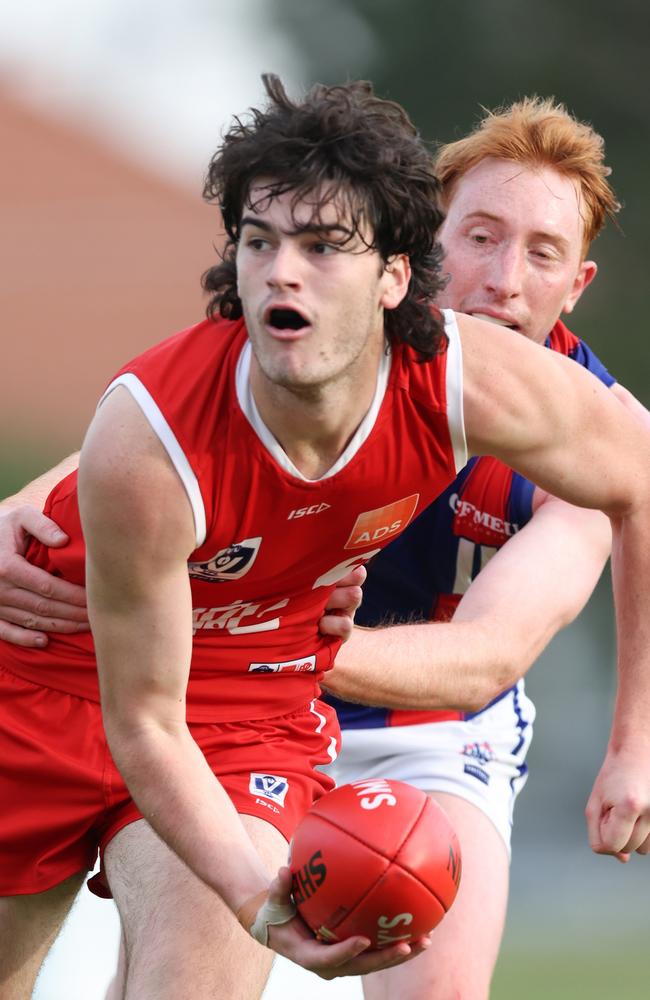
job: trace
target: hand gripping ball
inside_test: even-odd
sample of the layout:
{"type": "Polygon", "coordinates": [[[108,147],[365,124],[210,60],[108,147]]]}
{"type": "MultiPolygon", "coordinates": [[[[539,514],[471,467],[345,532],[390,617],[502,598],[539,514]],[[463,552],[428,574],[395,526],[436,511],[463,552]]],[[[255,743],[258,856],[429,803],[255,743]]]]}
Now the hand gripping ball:
{"type": "Polygon", "coordinates": [[[372,779],[344,785],[323,796],[302,819],[291,842],[290,859],[294,898],[301,916],[322,941],[336,941],[357,934],[367,936],[375,949],[400,941],[408,941],[432,930],[440,922],[455,899],[461,875],[461,856],[457,836],[444,810],[422,791],[406,783],[387,779],[372,779]]]}

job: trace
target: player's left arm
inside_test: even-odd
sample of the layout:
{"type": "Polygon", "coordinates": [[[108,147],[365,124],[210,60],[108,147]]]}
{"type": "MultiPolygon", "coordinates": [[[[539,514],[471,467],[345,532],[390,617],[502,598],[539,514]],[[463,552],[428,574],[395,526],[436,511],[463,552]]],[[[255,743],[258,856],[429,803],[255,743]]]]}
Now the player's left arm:
{"type": "MultiPolygon", "coordinates": [[[[628,861],[631,849],[643,854],[650,854],[650,807],[648,787],[647,759],[638,753],[638,740],[634,722],[634,705],[629,705],[629,699],[636,700],[636,688],[622,677],[615,705],[608,748],[605,759],[594,784],[586,809],[587,822],[591,848],[598,853],[613,853],[622,861],[628,861]],[[623,844],[624,838],[628,838],[622,851],[612,851],[612,846],[623,844]],[[627,836],[631,827],[632,837],[627,836]]],[[[650,428],[650,412],[624,387],[616,382],[610,390],[631,413],[650,428]]]]}
{"type": "Polygon", "coordinates": [[[613,533],[612,570],[618,637],[618,693],[606,761],[589,805],[588,822],[590,841],[597,851],[622,856],[636,850],[650,851],[650,435],[648,422],[634,413],[582,367],[556,353],[545,350],[495,328],[488,353],[483,350],[488,334],[480,321],[459,316],[463,348],[464,394],[466,429],[470,450],[479,454],[492,453],[546,490],[575,504],[601,509],[610,517],[613,533]],[[609,775],[626,778],[617,786],[609,775]]]}

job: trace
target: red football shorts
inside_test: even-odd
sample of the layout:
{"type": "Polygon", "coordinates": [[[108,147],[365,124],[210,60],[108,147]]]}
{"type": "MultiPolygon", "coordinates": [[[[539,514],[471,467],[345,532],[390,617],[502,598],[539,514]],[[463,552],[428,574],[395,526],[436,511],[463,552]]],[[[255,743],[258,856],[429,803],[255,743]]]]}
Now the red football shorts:
{"type": "MultiPolygon", "coordinates": [[[[36,685],[0,668],[0,896],[34,893],[47,890],[73,874],[93,868],[98,854],[119,830],[142,817],[113,762],[104,734],[99,703],[36,685]]],[[[315,800],[333,787],[333,781],[315,768],[331,761],[338,751],[340,734],[334,710],[318,700],[289,715],[247,723],[189,724],[190,731],[239,812],[266,820],[289,840],[299,820],[315,800]]],[[[102,896],[106,894],[101,878],[95,877],[92,889],[102,896]]]]}

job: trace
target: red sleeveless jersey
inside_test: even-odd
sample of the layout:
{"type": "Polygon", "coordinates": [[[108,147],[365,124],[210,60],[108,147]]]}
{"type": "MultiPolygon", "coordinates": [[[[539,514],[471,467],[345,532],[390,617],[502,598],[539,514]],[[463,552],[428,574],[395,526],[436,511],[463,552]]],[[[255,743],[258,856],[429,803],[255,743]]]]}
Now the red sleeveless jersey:
{"type": "MultiPolygon", "coordinates": [[[[402,531],[453,479],[466,460],[462,415],[462,365],[455,317],[445,313],[449,349],[429,362],[419,363],[412,349],[398,344],[384,361],[372,407],[338,462],[323,478],[309,482],[294,468],[258,417],[248,384],[250,347],[243,321],[206,321],[165,341],[126,365],[107,389],[123,383],[136,399],[170,456],[191,501],[196,527],[196,548],[189,561],[194,621],[194,642],[187,697],[188,721],[225,721],[271,717],[293,711],[319,693],[319,678],[332,664],[340,643],[319,633],[318,622],[334,584],[352,567],[368,560],[402,531]]],[[[53,636],[47,649],[36,652],[2,643],[3,661],[11,671],[37,683],[98,701],[99,693],[91,636],[53,636]]],[[[72,582],[84,583],[84,551],[77,503],[76,472],[56,485],[44,509],[71,537],[64,549],[49,549],[34,540],[28,560],[72,582]]]]}

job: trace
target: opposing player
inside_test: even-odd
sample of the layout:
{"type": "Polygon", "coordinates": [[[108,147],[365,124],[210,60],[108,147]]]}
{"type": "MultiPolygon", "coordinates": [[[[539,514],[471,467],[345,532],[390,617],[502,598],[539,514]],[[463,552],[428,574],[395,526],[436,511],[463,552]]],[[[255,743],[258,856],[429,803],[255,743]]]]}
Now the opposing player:
{"type": "MultiPolygon", "coordinates": [[[[342,751],[332,770],[339,782],[377,775],[406,779],[433,794],[453,818],[464,848],[464,877],[456,905],[413,972],[408,967],[368,978],[364,987],[367,998],[487,997],[505,920],[512,809],[528,773],[525,762],[535,711],[518,679],[556,630],[577,614],[598,579],[608,545],[608,525],[590,513],[558,502],[493,458],[474,458],[441,497],[371,564],[357,623],[375,626],[387,621],[455,620],[458,632],[408,626],[360,633],[340,655],[326,683],[352,699],[390,708],[371,708],[334,699],[343,732],[342,751]],[[487,709],[477,711],[496,695],[495,684],[506,689],[487,709]],[[448,672],[435,669],[446,656],[440,645],[446,643],[448,672]],[[507,542],[500,559],[489,560],[507,542]],[[466,711],[422,711],[439,707],[466,711]]],[[[440,299],[446,306],[489,319],[573,359],[593,373],[645,421],[647,412],[614,380],[586,344],[571,334],[558,316],[571,311],[596,273],[596,263],[587,259],[590,243],[619,206],[608,183],[602,138],[550,100],[529,99],[485,116],[470,135],[441,149],[436,162],[447,215],[440,234],[451,279],[440,299]]],[[[644,773],[648,760],[637,756],[637,738],[617,747],[621,716],[616,712],[611,749],[589,806],[589,834],[595,851],[650,851],[650,783],[644,773]],[[632,820],[625,815],[628,800],[637,804],[632,820]]]]}
{"type": "MultiPolygon", "coordinates": [[[[71,788],[87,783],[92,806],[72,823],[76,839],[56,858],[53,830],[40,832],[51,866],[44,879],[13,815],[14,862],[10,892],[29,893],[41,876],[42,896],[3,900],[3,922],[15,966],[20,948],[53,934],[65,904],[59,887],[64,865],[84,867],[101,841],[106,876],[121,913],[127,945],[127,995],[255,996],[265,975],[264,960],[251,949],[244,983],[234,975],[246,946],[229,912],[239,911],[243,924],[275,949],[328,975],[381,968],[381,956],[358,954],[365,942],[353,940],[323,951],[289,914],[282,874],[269,893],[269,877],[254,846],[272,867],[281,862],[296,814],[325,786],[314,769],[336,742],[336,728],[324,709],[314,729],[316,685],[336,649],[315,633],[328,591],[350,567],[366,561],[454,478],[470,451],[495,455],[572,501],[600,507],[611,514],[618,539],[616,589],[626,628],[620,632],[621,670],[628,677],[645,668],[647,584],[650,555],[650,434],[580,367],[475,320],[446,313],[444,330],[430,305],[438,289],[435,188],[430,162],[401,108],[376,100],[364,85],[316,90],[293,106],[275,83],[270,110],[232,128],[212,165],[208,190],[221,203],[234,250],[207,280],[226,319],[194,327],[125,367],[107,393],[86,439],[79,475],[79,501],[87,547],[88,592],[107,736],[116,768],[107,759],[95,706],[99,691],[89,641],[82,635],[51,639],[46,654],[5,646],[6,681],[24,733],[34,732],[28,770],[33,782],[43,741],[42,706],[66,702],[65,739],[73,739],[71,788]],[[24,914],[46,898],[58,900],[47,921],[24,921],[24,914]],[[72,699],[84,721],[71,724],[72,699]]],[[[27,557],[79,584],[84,576],[74,475],[55,488],[46,506],[72,538],[67,549],[31,548],[27,557]]],[[[41,810],[47,792],[61,799],[62,774],[37,790],[41,810]]],[[[386,965],[408,957],[403,945],[386,953],[386,965]]],[[[24,795],[24,772],[15,781],[24,795]]]]}

